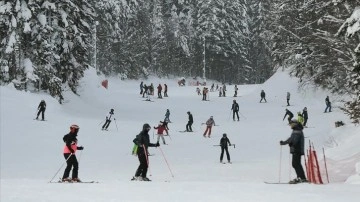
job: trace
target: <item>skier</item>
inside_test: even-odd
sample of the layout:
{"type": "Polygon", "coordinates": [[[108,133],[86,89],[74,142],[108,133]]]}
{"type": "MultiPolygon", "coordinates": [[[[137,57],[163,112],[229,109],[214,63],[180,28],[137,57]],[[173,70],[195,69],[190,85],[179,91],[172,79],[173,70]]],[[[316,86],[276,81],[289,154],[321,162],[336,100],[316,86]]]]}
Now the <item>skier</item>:
{"type": "Polygon", "coordinates": [[[234,97],[237,97],[237,94],[238,88],[236,84],[234,88],[235,94],[234,92],[234,97]]]}
{"type": "Polygon", "coordinates": [[[225,94],[226,90],[226,86],[227,85],[223,84],[223,89],[222,87],[223,92],[222,94],[224,98],[225,96],[226,98],[226,92],[225,94]]]}
{"type": "Polygon", "coordinates": [[[290,92],[287,92],[287,97],[286,95],[287,102],[287,106],[290,106],[289,99],[290,101],[290,92]]]}
{"type": "Polygon", "coordinates": [[[202,100],[204,101],[208,100],[207,99],[208,88],[204,87],[203,90],[203,96],[202,100]]]}
{"type": "Polygon", "coordinates": [[[302,115],[304,119],[304,121],[303,126],[306,127],[307,127],[306,124],[307,124],[308,116],[307,107],[304,107],[302,114],[302,115]]]}
{"type": "Polygon", "coordinates": [[[288,114],[288,121],[290,125],[290,122],[294,116],[292,112],[290,110],[286,109],[286,112],[283,119],[283,121],[288,114]]]}
{"type": "Polygon", "coordinates": [[[157,144],[159,144],[160,136],[162,140],[164,145],[166,145],[166,144],[163,132],[165,131],[166,133],[166,135],[168,135],[168,131],[166,127],[166,122],[164,122],[160,121],[159,125],[153,129],[157,129],[157,136],[158,134],[157,140],[157,144]]]}
{"type": "Polygon", "coordinates": [[[235,101],[237,100],[233,100],[232,108],[231,109],[233,112],[233,121],[235,121],[235,113],[237,117],[237,119],[239,122],[239,113],[238,115],[239,110],[239,106],[237,102],[235,101]]]}
{"type": "Polygon", "coordinates": [[[111,122],[112,117],[115,122],[116,119],[113,117],[112,116],[114,115],[114,109],[111,109],[108,115],[106,116],[106,120],[103,126],[102,125],[102,130],[107,130],[111,122]]]}
{"type": "Polygon", "coordinates": [[[157,142],[157,144],[150,143],[149,132],[151,128],[150,124],[145,123],[142,130],[136,137],[133,141],[137,146],[138,144],[137,154],[140,164],[137,170],[136,171],[135,176],[131,179],[133,180],[146,181],[151,181],[150,179],[146,177],[147,172],[149,163],[148,158],[148,147],[156,147],[160,146],[157,142]]]}
{"type": "Polygon", "coordinates": [[[293,130],[290,137],[285,141],[280,141],[280,145],[284,145],[288,144],[290,148],[290,152],[292,155],[292,166],[295,170],[297,176],[298,177],[288,183],[293,184],[305,182],[308,182],[305,176],[305,175],[301,162],[301,156],[304,155],[304,139],[303,128],[301,124],[296,120],[294,119],[295,120],[291,120],[290,125],[291,129],[293,130]]]}
{"type": "Polygon", "coordinates": [[[169,120],[170,114],[169,108],[168,110],[167,108],[165,115],[165,117],[164,122],[171,123],[170,118],[169,120]]]}
{"type": "Polygon", "coordinates": [[[224,149],[226,152],[228,163],[231,163],[230,159],[230,155],[228,151],[228,145],[231,146],[231,144],[228,138],[227,139],[227,134],[225,133],[224,132],[223,136],[220,141],[221,151],[220,159],[220,163],[223,163],[223,159],[224,149]]]}
{"type": "Polygon", "coordinates": [[[211,86],[210,92],[214,92],[214,82],[211,86]]]}
{"type": "Polygon", "coordinates": [[[216,92],[219,88],[219,85],[217,83],[216,86],[216,92]]]}
{"type": "Polygon", "coordinates": [[[158,92],[158,98],[162,98],[162,93],[161,95],[162,89],[162,87],[160,83],[157,88],[158,92]]]}
{"type": "Polygon", "coordinates": [[[325,100],[326,106],[324,113],[326,113],[329,108],[329,112],[331,112],[331,103],[329,99],[329,96],[327,96],[325,100]]]}
{"type": "Polygon", "coordinates": [[[154,95],[154,86],[152,82],[149,87],[149,93],[150,95],[154,95]]]}
{"type": "Polygon", "coordinates": [[[143,94],[143,86],[144,88],[143,84],[144,85],[143,82],[144,81],[141,81],[140,86],[140,95],[143,94]]]}
{"type": "Polygon", "coordinates": [[[265,97],[266,95],[264,91],[265,90],[261,90],[261,94],[260,92],[261,97],[260,104],[264,98],[266,104],[266,102],[267,102],[265,97]]]}
{"type": "Polygon", "coordinates": [[[37,121],[40,114],[41,112],[42,118],[41,120],[44,121],[45,119],[44,120],[44,115],[46,108],[46,102],[43,100],[42,99],[38,106],[38,111],[36,119],[37,121]]]}
{"type": "Polygon", "coordinates": [[[147,96],[148,92],[148,87],[145,83],[143,87],[144,90],[142,96],[144,99],[146,93],[147,96]]]}
{"type": "Polygon", "coordinates": [[[197,94],[200,95],[201,95],[201,91],[199,87],[197,87],[196,90],[197,94]]]}
{"type": "Polygon", "coordinates": [[[188,116],[188,122],[186,126],[186,131],[189,132],[194,132],[192,131],[193,117],[190,111],[187,112],[188,116]]]}
{"type": "Polygon", "coordinates": [[[222,91],[223,93],[222,87],[219,87],[219,97],[223,96],[222,95],[222,91]]]}
{"type": "Polygon", "coordinates": [[[297,120],[303,127],[304,121],[304,119],[302,114],[299,110],[297,120]]]}
{"type": "Polygon", "coordinates": [[[210,138],[212,126],[214,125],[215,127],[215,122],[213,118],[213,116],[209,116],[211,117],[206,121],[205,125],[206,123],[206,129],[203,135],[205,138],[207,133],[208,131],[208,137],[210,138]]]}
{"type": "Polygon", "coordinates": [[[77,150],[82,150],[85,148],[82,146],[77,146],[77,137],[76,139],[79,130],[79,126],[74,124],[70,126],[70,132],[63,137],[63,142],[64,140],[65,144],[63,152],[64,158],[66,159],[67,167],[66,167],[62,178],[62,182],[81,182],[81,181],[78,177],[78,162],[75,154],[77,150]],[[69,178],[69,175],[72,168],[72,178],[69,178]]]}
{"type": "Polygon", "coordinates": [[[168,97],[167,91],[168,89],[167,84],[164,84],[164,97],[168,97]]]}

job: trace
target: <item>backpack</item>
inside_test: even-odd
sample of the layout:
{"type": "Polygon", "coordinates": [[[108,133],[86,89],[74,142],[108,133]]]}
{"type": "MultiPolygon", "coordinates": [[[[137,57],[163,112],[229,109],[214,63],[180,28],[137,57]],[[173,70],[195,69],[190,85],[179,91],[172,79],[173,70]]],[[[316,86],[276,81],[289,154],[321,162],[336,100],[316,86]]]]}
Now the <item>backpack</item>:
{"type": "Polygon", "coordinates": [[[137,135],[133,140],[134,145],[132,149],[132,155],[138,156],[137,155],[138,149],[138,136],[140,135],[137,135]]]}

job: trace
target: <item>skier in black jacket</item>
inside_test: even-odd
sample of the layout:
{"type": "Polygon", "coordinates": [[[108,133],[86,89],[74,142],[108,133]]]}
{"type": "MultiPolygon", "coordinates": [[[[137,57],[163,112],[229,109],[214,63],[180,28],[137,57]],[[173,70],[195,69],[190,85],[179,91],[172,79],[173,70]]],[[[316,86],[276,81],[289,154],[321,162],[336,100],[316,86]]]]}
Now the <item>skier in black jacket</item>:
{"type": "Polygon", "coordinates": [[[148,132],[150,131],[151,127],[149,124],[145,123],[142,130],[136,137],[133,141],[138,147],[137,152],[137,154],[140,164],[137,170],[136,171],[135,176],[131,179],[133,180],[146,181],[151,181],[150,179],[146,177],[149,162],[148,161],[148,147],[156,147],[160,146],[158,142],[157,144],[150,143],[150,140],[148,132]]]}
{"type": "Polygon", "coordinates": [[[283,119],[283,121],[288,114],[288,119],[289,125],[291,121],[294,116],[292,112],[290,110],[286,109],[286,112],[283,119]]]}
{"type": "Polygon", "coordinates": [[[303,126],[306,127],[307,127],[306,124],[307,124],[308,116],[307,107],[304,107],[302,114],[302,115],[304,119],[304,121],[303,126]]]}
{"type": "Polygon", "coordinates": [[[192,132],[193,117],[190,111],[187,112],[188,116],[188,122],[186,126],[186,132],[192,132]]]}
{"type": "Polygon", "coordinates": [[[45,119],[44,120],[44,115],[46,108],[46,102],[43,100],[42,99],[38,107],[38,111],[36,119],[38,119],[38,118],[40,114],[41,112],[42,114],[42,119],[40,120],[44,121],[45,119]]]}
{"type": "Polygon", "coordinates": [[[223,136],[220,141],[221,151],[220,159],[220,163],[223,163],[223,159],[224,149],[226,152],[228,163],[231,163],[230,159],[230,155],[228,151],[228,145],[231,146],[231,144],[228,138],[227,137],[226,133],[224,133],[223,136]]]}
{"type": "Polygon", "coordinates": [[[280,141],[280,145],[284,145],[288,144],[290,148],[290,152],[292,155],[292,165],[296,172],[297,178],[289,182],[289,183],[294,184],[304,182],[308,182],[305,176],[305,175],[301,162],[301,156],[304,155],[304,135],[302,131],[303,130],[303,126],[295,119],[290,121],[290,125],[292,130],[293,130],[290,137],[285,141],[280,141]]]}
{"type": "Polygon", "coordinates": [[[239,113],[238,115],[239,110],[239,106],[237,102],[235,101],[237,100],[233,100],[232,108],[231,109],[233,112],[233,119],[235,122],[235,113],[237,117],[237,119],[239,122],[239,113]]]}

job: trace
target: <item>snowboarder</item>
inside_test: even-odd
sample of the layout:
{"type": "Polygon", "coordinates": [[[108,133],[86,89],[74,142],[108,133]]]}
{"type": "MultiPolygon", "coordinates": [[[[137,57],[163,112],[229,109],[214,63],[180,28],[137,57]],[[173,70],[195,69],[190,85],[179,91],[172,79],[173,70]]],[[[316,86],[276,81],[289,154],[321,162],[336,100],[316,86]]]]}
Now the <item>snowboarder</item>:
{"type": "Polygon", "coordinates": [[[162,93],[161,95],[162,89],[162,87],[160,83],[157,88],[158,92],[158,98],[162,98],[162,93]]]}
{"type": "Polygon", "coordinates": [[[170,114],[169,108],[168,110],[167,108],[165,115],[165,117],[164,122],[171,123],[170,118],[169,120],[170,114]]]}
{"type": "Polygon", "coordinates": [[[151,181],[150,179],[146,177],[149,163],[148,158],[148,147],[157,147],[161,145],[157,144],[150,143],[149,130],[150,132],[151,127],[149,124],[145,123],[142,130],[136,137],[133,141],[137,146],[138,144],[137,154],[140,164],[137,170],[136,171],[135,176],[131,179],[133,180],[146,181],[151,181]]]}
{"type": "Polygon", "coordinates": [[[288,114],[288,121],[290,125],[290,122],[294,116],[292,112],[290,110],[286,109],[286,112],[283,119],[283,121],[288,114]]]}
{"type": "Polygon", "coordinates": [[[46,102],[43,100],[42,99],[38,106],[38,111],[36,119],[37,121],[40,114],[41,112],[42,118],[41,120],[44,121],[45,119],[44,120],[44,115],[46,108],[46,102]]]}
{"type": "Polygon", "coordinates": [[[143,89],[144,87],[143,84],[144,86],[143,82],[144,81],[141,81],[140,86],[140,95],[143,94],[143,89]]]}
{"type": "Polygon", "coordinates": [[[164,97],[168,97],[167,91],[168,89],[167,84],[164,84],[164,97]]]}
{"type": "Polygon", "coordinates": [[[231,146],[231,144],[228,138],[226,133],[224,133],[222,138],[220,140],[221,152],[220,159],[220,163],[223,163],[223,159],[224,149],[226,152],[228,163],[231,163],[230,159],[230,155],[228,151],[228,145],[231,146]]]}
{"type": "Polygon", "coordinates": [[[306,127],[307,127],[306,124],[307,124],[308,116],[307,107],[304,107],[302,114],[302,115],[304,119],[304,121],[303,126],[306,127]]]}
{"type": "Polygon", "coordinates": [[[77,137],[76,139],[79,130],[79,126],[74,124],[70,126],[70,132],[63,137],[63,142],[64,140],[65,144],[63,152],[64,158],[66,159],[67,167],[66,167],[62,178],[62,182],[81,182],[81,181],[78,177],[78,162],[75,154],[77,150],[82,150],[85,148],[82,146],[77,146],[77,137]],[[69,178],[69,175],[72,168],[72,178],[69,178]]]}
{"type": "Polygon", "coordinates": [[[265,97],[266,95],[264,91],[265,90],[261,90],[261,94],[260,92],[261,97],[260,104],[264,98],[265,104],[267,102],[265,97]]]}
{"type": "Polygon", "coordinates": [[[325,100],[326,106],[324,113],[326,113],[329,108],[329,112],[331,112],[331,103],[329,99],[329,96],[327,96],[325,100]]]}
{"type": "Polygon", "coordinates": [[[115,121],[116,119],[113,117],[114,113],[114,109],[111,109],[109,113],[106,117],[106,119],[104,125],[102,126],[102,130],[107,130],[111,122],[111,118],[112,119],[115,121]]]}
{"type": "Polygon", "coordinates": [[[287,102],[287,106],[290,106],[289,100],[290,102],[290,92],[287,92],[287,97],[286,95],[287,102]]]}
{"type": "Polygon", "coordinates": [[[211,117],[206,121],[205,125],[206,123],[206,129],[203,135],[205,138],[207,133],[208,131],[208,137],[210,138],[212,126],[214,125],[215,127],[215,122],[213,118],[213,116],[209,116],[211,117]]]}
{"type": "Polygon", "coordinates": [[[238,89],[237,85],[235,85],[234,90],[234,97],[237,97],[237,93],[238,89]]]}
{"type": "Polygon", "coordinates": [[[186,131],[189,132],[193,132],[192,129],[193,120],[193,116],[190,111],[187,112],[188,116],[188,122],[186,126],[186,131]]]}
{"type": "Polygon", "coordinates": [[[157,140],[157,144],[159,144],[160,136],[162,140],[164,145],[166,145],[165,139],[164,136],[164,130],[166,133],[166,135],[168,135],[168,131],[166,127],[166,122],[164,122],[160,121],[159,125],[153,129],[157,129],[157,136],[158,134],[157,140]]]}
{"type": "Polygon", "coordinates": [[[301,162],[301,156],[304,155],[304,139],[303,128],[301,124],[296,120],[294,119],[295,120],[291,120],[290,125],[291,129],[293,130],[290,137],[285,141],[280,141],[280,145],[284,145],[288,144],[290,148],[290,152],[292,155],[292,166],[294,169],[296,173],[297,177],[293,180],[292,180],[288,183],[294,184],[299,183],[308,182],[305,176],[305,175],[301,162]]]}
{"type": "Polygon", "coordinates": [[[232,108],[231,109],[233,112],[233,121],[235,121],[235,113],[237,117],[237,119],[239,122],[239,113],[238,115],[239,110],[239,106],[237,102],[235,101],[237,100],[233,100],[232,108]]]}
{"type": "Polygon", "coordinates": [[[304,119],[302,114],[299,110],[297,120],[301,125],[302,123],[302,127],[304,123],[304,119]]]}

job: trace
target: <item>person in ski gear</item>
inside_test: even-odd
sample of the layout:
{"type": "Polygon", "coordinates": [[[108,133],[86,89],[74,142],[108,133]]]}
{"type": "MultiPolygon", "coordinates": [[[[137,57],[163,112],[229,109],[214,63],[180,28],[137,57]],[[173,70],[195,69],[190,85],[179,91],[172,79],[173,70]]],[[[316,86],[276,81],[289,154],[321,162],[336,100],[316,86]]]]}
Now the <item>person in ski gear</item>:
{"type": "Polygon", "coordinates": [[[214,92],[214,83],[212,83],[211,87],[210,92],[214,92]]]}
{"type": "Polygon", "coordinates": [[[158,134],[157,140],[157,144],[159,144],[160,136],[162,140],[164,145],[166,145],[165,139],[164,136],[164,130],[166,133],[166,135],[168,135],[168,131],[166,127],[166,122],[159,121],[161,122],[159,124],[156,128],[154,125],[154,129],[157,129],[157,136],[158,134]]]}
{"type": "Polygon", "coordinates": [[[290,92],[287,92],[287,97],[286,95],[287,102],[287,106],[290,106],[289,100],[290,102],[290,92]]]}
{"type": "Polygon", "coordinates": [[[144,86],[143,81],[141,81],[140,86],[140,95],[144,94],[143,93],[143,89],[144,88],[143,84],[144,86]]]}
{"type": "Polygon", "coordinates": [[[283,119],[284,120],[287,115],[288,117],[288,121],[290,125],[290,122],[294,116],[292,112],[290,110],[286,109],[286,112],[283,119]]]}
{"type": "Polygon", "coordinates": [[[154,95],[154,86],[152,82],[149,87],[149,93],[150,95],[154,95]]]}
{"type": "Polygon", "coordinates": [[[237,117],[238,122],[239,120],[239,113],[238,115],[239,110],[239,106],[237,102],[235,101],[237,100],[233,100],[232,108],[231,109],[233,112],[233,119],[235,122],[235,114],[237,117]]]}
{"type": "Polygon", "coordinates": [[[157,147],[161,145],[157,144],[150,143],[149,132],[151,130],[151,126],[149,124],[145,123],[143,126],[142,130],[136,137],[133,141],[137,146],[138,144],[137,154],[140,164],[136,171],[135,175],[132,180],[146,181],[150,181],[150,179],[146,177],[149,163],[148,158],[148,147],[157,147]]]}
{"type": "Polygon", "coordinates": [[[203,88],[203,95],[202,100],[204,101],[208,100],[207,99],[208,88],[204,87],[203,88]]]}
{"type": "Polygon", "coordinates": [[[144,90],[142,96],[144,99],[146,93],[147,96],[148,92],[148,87],[145,83],[143,87],[144,90]]]}
{"type": "Polygon", "coordinates": [[[115,121],[116,120],[114,116],[113,118],[114,113],[114,109],[111,109],[109,113],[106,117],[105,123],[103,124],[102,129],[103,130],[107,130],[110,124],[112,119],[115,121]]]}
{"type": "Polygon", "coordinates": [[[228,138],[226,133],[224,133],[222,138],[220,140],[221,152],[220,159],[220,163],[223,163],[223,159],[224,151],[225,149],[226,152],[228,163],[232,162],[230,160],[230,155],[228,151],[228,145],[231,146],[230,140],[228,138]]]}
{"type": "Polygon", "coordinates": [[[168,97],[167,90],[168,92],[168,88],[167,84],[164,84],[164,97],[168,97]]]}
{"type": "Polygon", "coordinates": [[[234,90],[234,97],[237,97],[237,93],[238,89],[237,85],[235,85],[234,90]]]}
{"type": "Polygon", "coordinates": [[[303,126],[306,127],[307,127],[306,124],[307,124],[308,116],[307,107],[304,107],[302,114],[302,115],[304,119],[304,121],[303,126]]]}
{"type": "Polygon", "coordinates": [[[206,123],[206,129],[203,135],[205,138],[206,136],[207,132],[208,134],[209,139],[210,137],[213,124],[215,127],[215,122],[213,118],[213,116],[209,116],[211,117],[206,121],[205,125],[206,123]]]}
{"type": "Polygon", "coordinates": [[[198,95],[202,95],[201,92],[200,88],[198,87],[197,86],[196,91],[198,95]]]}
{"type": "Polygon", "coordinates": [[[327,96],[325,100],[326,106],[324,113],[326,113],[329,108],[329,112],[331,112],[331,103],[329,99],[329,96],[327,96]]]}
{"type": "Polygon", "coordinates": [[[260,104],[262,101],[263,100],[264,100],[266,104],[266,102],[267,102],[265,97],[266,95],[264,90],[261,90],[260,96],[261,96],[260,104]]]}
{"type": "Polygon", "coordinates": [[[170,118],[170,113],[169,109],[167,109],[165,115],[165,117],[164,122],[171,123],[170,119],[169,116],[170,118]]]}
{"type": "Polygon", "coordinates": [[[216,86],[216,92],[219,88],[219,85],[217,83],[216,86]]]}
{"type": "Polygon", "coordinates": [[[162,98],[162,92],[161,94],[162,90],[162,87],[160,83],[157,88],[158,92],[158,98],[162,98]]]}
{"type": "Polygon", "coordinates": [[[188,116],[188,122],[186,126],[186,131],[188,132],[192,132],[193,117],[193,116],[190,111],[187,112],[188,116]]]}
{"type": "Polygon", "coordinates": [[[222,91],[223,93],[222,88],[223,87],[219,87],[219,97],[223,96],[222,95],[222,91]]]}
{"type": "Polygon", "coordinates": [[[304,119],[302,114],[299,110],[297,120],[301,125],[302,123],[302,127],[304,123],[304,119]]]}
{"type": "Polygon", "coordinates": [[[222,96],[225,97],[226,97],[226,85],[224,83],[223,86],[222,90],[223,90],[222,96]]]}
{"type": "Polygon", "coordinates": [[[78,162],[75,154],[77,150],[82,150],[85,148],[82,146],[77,146],[77,135],[79,130],[79,126],[75,124],[74,124],[70,126],[70,132],[63,137],[63,142],[64,140],[65,144],[63,152],[64,157],[66,160],[67,166],[65,169],[62,179],[63,182],[81,182],[81,181],[78,177],[78,162]],[[69,175],[72,168],[72,178],[69,178],[69,175]]]}
{"type": "Polygon", "coordinates": [[[292,120],[291,119],[290,126],[292,130],[291,136],[288,139],[284,141],[280,140],[280,145],[284,145],[288,144],[290,148],[290,152],[292,155],[292,166],[296,172],[297,178],[289,182],[290,183],[295,183],[308,182],[305,176],[305,175],[301,162],[301,156],[304,155],[304,144],[305,144],[304,140],[303,127],[296,119],[292,120]]]}
{"type": "Polygon", "coordinates": [[[44,120],[44,115],[46,108],[46,102],[43,100],[42,99],[38,106],[38,111],[36,119],[38,119],[38,118],[41,112],[42,118],[41,120],[44,121],[45,119],[44,120]]]}

